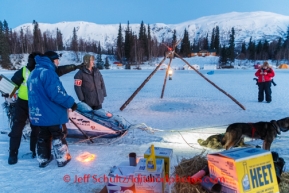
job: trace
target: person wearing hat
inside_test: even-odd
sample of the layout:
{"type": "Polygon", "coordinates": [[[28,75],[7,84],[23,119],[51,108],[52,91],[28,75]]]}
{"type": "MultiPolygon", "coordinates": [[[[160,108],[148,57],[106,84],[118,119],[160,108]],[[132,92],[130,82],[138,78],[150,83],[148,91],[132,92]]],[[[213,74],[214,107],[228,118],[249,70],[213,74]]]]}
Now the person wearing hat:
{"type": "MultiPolygon", "coordinates": [[[[42,55],[42,53],[36,51],[29,54],[28,58],[28,62],[26,66],[20,69],[15,72],[11,79],[18,87],[18,97],[15,104],[15,113],[12,117],[12,124],[11,131],[9,134],[10,139],[9,146],[9,151],[8,164],[12,165],[18,163],[18,152],[21,142],[22,132],[26,124],[26,122],[29,116],[28,111],[28,98],[27,81],[30,74],[35,68],[36,63],[34,59],[36,55],[42,55]]],[[[37,140],[39,129],[37,126],[30,124],[31,129],[30,140],[30,149],[32,153],[32,158],[36,158],[36,148],[37,140]]],[[[72,64],[68,65],[59,66],[56,70],[58,77],[75,70],[80,69],[84,64],[76,65],[72,64]]]]}
{"type": "Polygon", "coordinates": [[[71,108],[73,112],[77,107],[77,105],[72,97],[68,95],[63,86],[56,71],[59,64],[59,56],[56,52],[48,51],[43,56],[37,55],[35,58],[36,64],[35,68],[31,73],[28,79],[28,96],[29,116],[31,124],[39,127],[39,131],[37,145],[37,159],[39,163],[39,167],[46,167],[54,157],[51,154],[51,141],[53,146],[54,154],[56,157],[57,165],[61,167],[65,166],[71,159],[68,149],[67,143],[64,135],[62,132],[62,124],[68,123],[68,114],[67,110],[71,108]]]}
{"type": "Polygon", "coordinates": [[[265,94],[265,99],[267,103],[270,103],[272,100],[271,93],[272,93],[271,89],[271,85],[272,79],[275,75],[275,74],[274,70],[270,67],[268,62],[266,60],[261,67],[256,71],[255,76],[259,77],[258,78],[257,82],[258,86],[258,102],[263,102],[264,98],[264,92],[265,94]]]}
{"type": "Polygon", "coordinates": [[[75,74],[74,79],[74,88],[76,93],[79,100],[85,103],[90,106],[93,110],[97,110],[102,108],[102,104],[104,100],[104,97],[107,97],[105,85],[102,75],[99,70],[95,67],[94,62],[94,56],[87,54],[83,56],[83,61],[84,67],[82,68],[75,74]]]}

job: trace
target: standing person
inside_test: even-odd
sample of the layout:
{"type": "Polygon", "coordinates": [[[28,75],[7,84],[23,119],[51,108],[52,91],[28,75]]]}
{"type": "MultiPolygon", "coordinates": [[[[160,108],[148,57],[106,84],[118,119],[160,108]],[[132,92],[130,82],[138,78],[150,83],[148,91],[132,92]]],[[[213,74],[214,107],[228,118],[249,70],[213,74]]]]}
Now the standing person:
{"type": "Polygon", "coordinates": [[[258,102],[263,102],[264,98],[264,91],[265,93],[265,99],[267,103],[270,103],[272,100],[271,93],[271,85],[272,79],[275,75],[274,71],[267,61],[265,61],[261,67],[257,71],[254,75],[258,77],[258,90],[259,88],[258,97],[258,102]]]}
{"type": "Polygon", "coordinates": [[[79,100],[80,101],[84,102],[90,106],[93,110],[97,110],[102,108],[102,104],[104,100],[104,96],[105,98],[107,96],[104,81],[102,75],[98,69],[94,66],[94,57],[91,55],[87,54],[83,57],[83,61],[84,67],[82,68],[75,74],[74,79],[75,79],[74,84],[74,88],[76,93],[79,100]]]}
{"type": "MultiPolygon", "coordinates": [[[[39,52],[32,52],[28,57],[28,62],[26,66],[16,71],[11,79],[19,88],[18,93],[18,97],[15,104],[15,113],[12,117],[12,124],[11,131],[9,134],[10,139],[9,148],[9,153],[8,164],[12,165],[18,163],[18,152],[20,145],[22,136],[22,132],[26,124],[27,119],[29,118],[28,107],[28,96],[27,81],[30,74],[34,69],[36,64],[34,58],[38,55],[43,55],[39,52]]],[[[32,153],[32,158],[36,158],[36,148],[37,138],[39,131],[39,127],[30,124],[31,129],[30,140],[30,149],[32,153]]],[[[82,65],[76,65],[72,64],[70,65],[59,66],[56,71],[59,77],[76,69],[80,69],[82,65]]]]}
{"type": "Polygon", "coordinates": [[[46,167],[53,158],[51,154],[51,138],[53,139],[52,143],[58,166],[61,167],[65,166],[71,159],[68,149],[64,134],[62,132],[62,124],[68,123],[68,114],[67,110],[71,108],[73,112],[77,107],[77,106],[73,98],[67,94],[56,72],[56,70],[59,64],[59,56],[56,52],[48,51],[42,56],[35,56],[36,66],[32,72],[28,80],[28,93],[29,99],[28,103],[29,107],[29,115],[31,124],[39,126],[39,132],[37,144],[37,158],[39,162],[39,167],[46,167]]]}

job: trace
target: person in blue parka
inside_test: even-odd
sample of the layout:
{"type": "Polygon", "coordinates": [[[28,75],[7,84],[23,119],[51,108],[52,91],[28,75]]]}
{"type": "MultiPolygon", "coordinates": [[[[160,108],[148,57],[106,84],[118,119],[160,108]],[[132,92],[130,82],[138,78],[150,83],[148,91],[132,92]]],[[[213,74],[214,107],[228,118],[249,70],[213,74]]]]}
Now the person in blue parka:
{"type": "Polygon", "coordinates": [[[28,79],[28,95],[29,99],[28,103],[29,109],[29,116],[31,124],[39,127],[39,132],[37,144],[37,158],[39,162],[39,167],[46,167],[53,158],[51,154],[51,138],[53,139],[52,142],[54,153],[57,163],[59,167],[65,166],[71,159],[68,149],[67,143],[61,129],[63,124],[68,123],[68,114],[67,110],[71,108],[73,112],[77,107],[77,106],[73,98],[67,94],[56,72],[56,69],[59,64],[59,56],[56,52],[48,51],[42,56],[39,55],[35,57],[36,64],[35,68],[31,73],[28,79]]]}

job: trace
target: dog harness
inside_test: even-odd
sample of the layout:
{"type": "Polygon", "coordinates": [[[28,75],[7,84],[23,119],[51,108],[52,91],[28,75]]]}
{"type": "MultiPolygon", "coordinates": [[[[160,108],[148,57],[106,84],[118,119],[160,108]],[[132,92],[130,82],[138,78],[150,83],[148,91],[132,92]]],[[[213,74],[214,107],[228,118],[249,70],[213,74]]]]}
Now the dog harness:
{"type": "Polygon", "coordinates": [[[252,129],[252,140],[254,137],[256,129],[253,125],[252,123],[248,123],[251,125],[252,129]]]}

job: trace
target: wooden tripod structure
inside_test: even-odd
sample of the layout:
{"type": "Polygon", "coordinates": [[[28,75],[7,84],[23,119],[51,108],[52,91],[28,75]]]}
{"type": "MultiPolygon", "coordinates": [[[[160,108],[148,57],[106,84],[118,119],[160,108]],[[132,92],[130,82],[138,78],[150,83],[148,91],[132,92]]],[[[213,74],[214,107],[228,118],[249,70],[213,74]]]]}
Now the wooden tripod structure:
{"type": "Polygon", "coordinates": [[[232,100],[244,110],[245,110],[245,107],[241,104],[234,98],[229,94],[219,87],[214,83],[211,81],[196,69],[180,56],[176,53],[175,54],[175,49],[178,44],[180,43],[181,39],[173,45],[173,48],[166,46],[168,48],[168,52],[166,52],[165,56],[161,62],[159,63],[155,69],[144,81],[129,98],[120,108],[121,111],[130,103],[137,94],[144,86],[156,72],[160,67],[164,61],[168,58],[170,59],[167,70],[166,71],[164,82],[161,95],[161,98],[163,98],[167,78],[171,63],[171,62],[175,55],[183,61],[198,74],[215,87],[220,91],[230,98],[232,100]]]}

